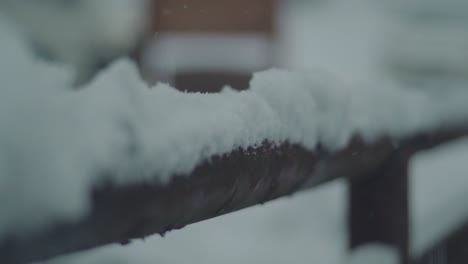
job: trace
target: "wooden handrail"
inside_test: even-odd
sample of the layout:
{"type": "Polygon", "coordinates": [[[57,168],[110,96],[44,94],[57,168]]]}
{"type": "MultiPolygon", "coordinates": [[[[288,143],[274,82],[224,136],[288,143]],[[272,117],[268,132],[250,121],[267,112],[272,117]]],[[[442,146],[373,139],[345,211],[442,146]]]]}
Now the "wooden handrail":
{"type": "Polygon", "coordinates": [[[175,176],[169,184],[141,184],[118,186],[109,183],[98,186],[90,192],[93,203],[92,212],[78,222],[67,222],[58,220],[42,232],[20,237],[0,238],[0,258],[4,264],[25,263],[42,260],[65,254],[80,251],[111,243],[128,243],[131,239],[142,238],[154,234],[164,235],[168,231],[181,228],[187,225],[262,203],[300,191],[340,177],[363,177],[387,160],[396,151],[405,151],[410,154],[468,134],[468,127],[417,136],[404,140],[397,144],[388,139],[368,144],[356,137],[345,150],[335,153],[328,153],[318,148],[313,152],[296,145],[285,144],[274,146],[266,142],[259,147],[255,148],[233,150],[230,154],[213,157],[201,164],[189,175],[175,176]]]}

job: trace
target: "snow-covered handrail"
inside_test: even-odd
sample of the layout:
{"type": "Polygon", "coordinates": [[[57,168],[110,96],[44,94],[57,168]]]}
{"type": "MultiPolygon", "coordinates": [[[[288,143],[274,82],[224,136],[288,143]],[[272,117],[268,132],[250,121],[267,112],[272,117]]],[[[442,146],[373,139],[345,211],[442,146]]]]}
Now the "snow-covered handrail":
{"type": "Polygon", "coordinates": [[[150,88],[141,80],[135,65],[125,60],[120,60],[101,73],[86,87],[78,91],[71,89],[72,74],[66,68],[39,60],[31,54],[29,47],[19,33],[0,21],[0,36],[2,40],[0,71],[0,207],[0,260],[4,263],[19,263],[41,259],[115,242],[125,242],[130,239],[167,231],[188,224],[270,200],[341,176],[358,177],[375,168],[398,150],[415,151],[464,134],[468,131],[457,126],[468,122],[468,89],[429,90],[425,91],[378,85],[352,87],[335,83],[325,76],[276,70],[255,74],[248,91],[241,92],[225,89],[219,94],[185,94],[163,84],[150,88]],[[441,128],[452,129],[442,133],[441,128]]]}
{"type": "Polygon", "coordinates": [[[386,139],[371,144],[367,144],[356,138],[343,150],[333,154],[328,154],[320,150],[313,152],[296,145],[284,144],[276,147],[264,142],[261,146],[245,150],[237,149],[226,155],[216,156],[202,163],[191,174],[172,177],[169,184],[146,183],[118,186],[110,182],[96,187],[90,195],[93,201],[92,212],[79,221],[60,221],[53,223],[41,232],[21,237],[4,238],[0,239],[0,258],[3,263],[26,263],[95,247],[111,243],[128,243],[131,239],[142,238],[157,233],[163,235],[168,231],[181,228],[186,225],[266,202],[273,199],[290,195],[297,191],[313,187],[338,177],[357,177],[364,176],[397,153],[410,154],[468,134],[468,129],[461,127],[456,129],[443,131],[412,137],[397,143],[386,139]]]}

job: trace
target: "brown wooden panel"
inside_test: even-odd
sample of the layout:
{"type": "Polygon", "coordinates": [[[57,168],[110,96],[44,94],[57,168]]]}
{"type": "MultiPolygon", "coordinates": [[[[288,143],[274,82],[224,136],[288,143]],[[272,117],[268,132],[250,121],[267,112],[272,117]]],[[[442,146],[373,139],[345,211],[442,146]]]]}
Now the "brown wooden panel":
{"type": "Polygon", "coordinates": [[[260,32],[273,33],[274,29],[275,9],[275,0],[193,0],[189,1],[183,0],[155,0],[154,27],[155,31],[167,31],[198,32],[202,31],[207,32],[260,32]]]}
{"type": "Polygon", "coordinates": [[[181,73],[176,75],[175,80],[175,87],[180,90],[190,92],[194,92],[213,93],[220,92],[224,86],[228,85],[234,89],[239,90],[244,90],[249,87],[249,83],[253,75],[249,73],[239,73],[231,72],[233,73],[219,72],[188,72],[186,73],[181,73]]]}

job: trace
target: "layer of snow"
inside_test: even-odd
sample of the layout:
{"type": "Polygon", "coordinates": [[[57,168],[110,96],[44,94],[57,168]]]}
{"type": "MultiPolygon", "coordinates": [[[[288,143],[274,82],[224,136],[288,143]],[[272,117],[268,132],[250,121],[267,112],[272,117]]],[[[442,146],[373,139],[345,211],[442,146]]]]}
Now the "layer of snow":
{"type": "MultiPolygon", "coordinates": [[[[137,240],[126,246],[114,245],[101,248],[60,258],[45,263],[50,264],[164,264],[195,263],[212,264],[216,263],[231,264],[247,263],[264,264],[278,264],[291,263],[304,264],[309,263],[332,264],[342,264],[347,255],[345,209],[346,211],[346,185],[344,181],[337,181],[317,189],[297,194],[290,198],[283,198],[266,204],[262,206],[257,206],[188,226],[184,229],[168,233],[164,238],[157,236],[150,237],[144,241],[137,240]]],[[[359,263],[363,264],[378,264],[376,263],[359,263]]]]}
{"type": "Polygon", "coordinates": [[[137,44],[145,30],[147,0],[106,0],[40,1],[18,0],[0,0],[0,12],[12,18],[28,36],[31,41],[36,47],[47,55],[59,61],[74,65],[80,78],[90,74],[90,69],[95,70],[96,65],[109,60],[133,48],[137,44]]]}
{"type": "Polygon", "coordinates": [[[240,72],[252,72],[264,69],[270,64],[270,60],[272,47],[268,36],[253,34],[191,33],[166,33],[162,34],[157,34],[143,57],[143,59],[150,71],[165,75],[174,74],[178,72],[195,71],[240,72]]]}
{"type": "Polygon", "coordinates": [[[357,82],[380,81],[381,76],[380,61],[385,38],[388,34],[388,30],[392,28],[394,23],[393,19],[381,8],[380,1],[370,0],[327,0],[323,1],[280,1],[280,6],[278,30],[280,44],[279,65],[295,71],[300,70],[326,71],[330,72],[344,82],[357,82]]]}
{"type": "Polygon", "coordinates": [[[352,252],[344,263],[351,264],[396,264],[400,263],[399,260],[399,255],[398,251],[394,248],[388,246],[377,244],[371,244],[363,246],[356,249],[352,252]]]}
{"type": "Polygon", "coordinates": [[[468,82],[468,35],[465,30],[468,25],[468,2],[459,0],[433,1],[388,1],[393,14],[397,21],[384,39],[388,43],[383,56],[387,62],[387,66],[400,81],[426,89],[430,88],[447,89],[468,82]]]}
{"type": "Polygon", "coordinates": [[[468,200],[468,167],[467,163],[468,159],[468,137],[440,147],[436,149],[416,156],[412,161],[410,169],[412,190],[411,194],[412,224],[412,253],[418,257],[451,232],[463,225],[468,217],[468,209],[464,201],[468,200]]]}
{"type": "Polygon", "coordinates": [[[2,84],[0,91],[0,198],[0,233],[23,231],[39,228],[54,219],[63,218],[75,219],[83,215],[88,208],[87,192],[101,178],[92,177],[112,168],[115,181],[123,183],[145,180],[167,181],[173,173],[188,173],[201,161],[213,155],[226,153],[234,148],[256,145],[266,139],[278,143],[289,141],[313,149],[319,142],[332,149],[340,149],[355,132],[371,140],[384,134],[398,137],[459,122],[468,116],[468,89],[454,89],[449,92],[408,90],[387,84],[357,86],[334,82],[332,77],[324,74],[296,73],[274,70],[256,74],[251,84],[251,91],[239,93],[226,89],[223,93],[208,95],[180,93],[162,83],[150,90],[140,79],[133,64],[123,59],[111,66],[84,90],[74,91],[69,87],[73,77],[70,70],[60,65],[50,65],[33,57],[23,39],[14,28],[4,21],[0,25],[1,50],[0,77],[2,84]]]}

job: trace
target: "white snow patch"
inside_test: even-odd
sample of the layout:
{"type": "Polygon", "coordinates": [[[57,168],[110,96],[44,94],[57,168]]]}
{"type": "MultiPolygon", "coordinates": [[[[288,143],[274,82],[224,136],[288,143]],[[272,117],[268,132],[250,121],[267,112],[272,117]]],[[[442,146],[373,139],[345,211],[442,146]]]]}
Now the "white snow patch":
{"type": "Polygon", "coordinates": [[[325,1],[279,1],[280,7],[278,29],[280,52],[279,65],[286,67],[295,71],[303,69],[317,71],[325,71],[330,72],[345,82],[359,82],[371,80],[380,80],[382,75],[381,60],[382,48],[389,30],[393,25],[394,21],[381,7],[381,1],[367,0],[327,0],[325,1]]]}
{"type": "Polygon", "coordinates": [[[468,179],[467,175],[468,171],[468,137],[442,146],[436,149],[419,154],[412,159],[410,170],[410,181],[411,191],[410,208],[412,209],[411,230],[412,243],[411,247],[413,255],[420,256],[429,249],[446,236],[464,224],[468,216],[468,209],[464,201],[468,200],[468,179]]]}
{"type": "Polygon", "coordinates": [[[423,1],[387,1],[386,3],[393,12],[390,12],[397,22],[391,28],[383,39],[385,43],[385,51],[382,56],[386,64],[387,69],[391,71],[394,76],[406,85],[426,89],[432,88],[441,89],[448,89],[468,83],[468,34],[466,34],[466,28],[468,24],[468,2],[457,0],[436,1],[431,0],[423,1]]]}
{"type": "MultiPolygon", "coordinates": [[[[112,245],[76,254],[65,256],[41,264],[155,264],[200,263],[209,264],[220,263],[227,264],[250,263],[260,264],[309,263],[332,264],[343,264],[342,260],[347,256],[346,229],[346,181],[335,181],[319,188],[297,194],[293,197],[275,200],[262,206],[257,206],[198,223],[177,231],[168,233],[164,238],[153,236],[143,241],[137,240],[126,246],[112,245]]],[[[377,262],[371,264],[381,264],[377,262]]]]}
{"type": "Polygon", "coordinates": [[[32,43],[54,59],[74,66],[79,78],[89,74],[90,68],[94,69],[97,64],[111,59],[134,48],[142,36],[146,27],[147,0],[77,0],[69,1],[55,0],[49,1],[11,0],[0,0],[0,11],[3,16],[7,16],[13,20],[32,43]]]}
{"type": "Polygon", "coordinates": [[[199,32],[195,33],[161,33],[156,35],[150,44],[143,57],[144,65],[148,67],[151,72],[155,72],[159,75],[170,75],[178,72],[191,71],[209,71],[211,70],[233,72],[250,72],[265,69],[269,65],[270,61],[272,47],[271,41],[266,35],[254,34],[240,34],[206,33],[199,32]]]}
{"type": "Polygon", "coordinates": [[[352,252],[344,263],[351,264],[396,264],[400,263],[399,258],[398,251],[394,248],[388,246],[377,244],[369,244],[371,245],[362,246],[356,249],[352,252]]]}

